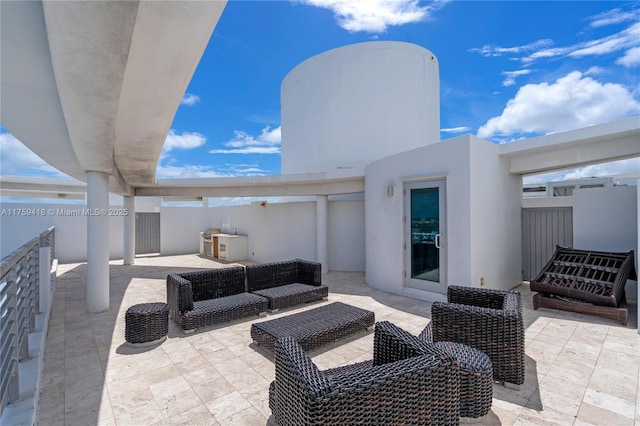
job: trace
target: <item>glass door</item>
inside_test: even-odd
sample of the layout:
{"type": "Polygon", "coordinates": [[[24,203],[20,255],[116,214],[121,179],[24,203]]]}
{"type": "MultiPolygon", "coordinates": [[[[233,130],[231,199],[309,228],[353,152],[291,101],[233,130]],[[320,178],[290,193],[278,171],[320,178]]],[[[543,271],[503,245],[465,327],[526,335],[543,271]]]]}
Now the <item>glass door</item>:
{"type": "Polygon", "coordinates": [[[445,180],[433,180],[407,183],[405,187],[405,286],[444,294],[446,290],[445,272],[446,248],[445,232],[446,228],[445,203],[445,180]]]}

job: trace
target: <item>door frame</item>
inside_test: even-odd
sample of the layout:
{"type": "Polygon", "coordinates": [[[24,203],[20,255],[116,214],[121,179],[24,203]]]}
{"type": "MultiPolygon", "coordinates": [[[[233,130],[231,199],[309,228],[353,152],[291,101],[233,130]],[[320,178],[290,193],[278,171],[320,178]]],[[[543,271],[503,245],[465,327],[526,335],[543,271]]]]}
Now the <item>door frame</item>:
{"type": "Polygon", "coordinates": [[[440,294],[445,294],[448,285],[447,282],[447,229],[446,190],[447,186],[446,176],[439,175],[432,177],[425,177],[417,179],[408,179],[403,181],[403,241],[404,251],[403,255],[404,263],[404,275],[403,286],[409,288],[427,291],[440,294]],[[438,188],[439,212],[439,282],[417,279],[411,277],[412,265],[412,235],[411,212],[411,189],[438,188]]]}

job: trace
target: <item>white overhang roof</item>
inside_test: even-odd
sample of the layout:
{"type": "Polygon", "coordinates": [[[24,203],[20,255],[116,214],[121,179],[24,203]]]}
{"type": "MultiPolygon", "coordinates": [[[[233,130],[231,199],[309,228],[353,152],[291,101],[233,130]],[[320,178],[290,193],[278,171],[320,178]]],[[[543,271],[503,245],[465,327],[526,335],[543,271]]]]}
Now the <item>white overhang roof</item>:
{"type": "Polygon", "coordinates": [[[183,95],[226,4],[222,1],[110,1],[67,2],[49,1],[1,2],[2,49],[1,53],[2,105],[0,120],[3,126],[30,149],[57,169],[79,180],[86,180],[86,171],[104,172],[110,176],[110,190],[115,193],[133,194],[135,186],[155,184],[157,162],[167,134],[183,95]]]}
{"type": "Polygon", "coordinates": [[[640,115],[617,121],[565,132],[547,135],[500,145],[500,155],[510,159],[510,169],[512,173],[524,175],[578,167],[586,165],[613,161],[636,157],[640,157],[640,115]]]}

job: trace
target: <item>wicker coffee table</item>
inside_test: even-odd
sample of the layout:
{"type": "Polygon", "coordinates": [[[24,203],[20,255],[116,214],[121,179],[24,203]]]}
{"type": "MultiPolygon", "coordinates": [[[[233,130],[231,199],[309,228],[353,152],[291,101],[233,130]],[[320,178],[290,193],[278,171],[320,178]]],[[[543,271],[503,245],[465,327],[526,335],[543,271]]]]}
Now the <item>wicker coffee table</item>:
{"type": "Polygon", "coordinates": [[[252,324],[251,329],[251,336],[255,344],[262,346],[273,353],[275,343],[279,338],[288,335],[294,337],[306,352],[334,342],[338,340],[364,330],[372,328],[375,323],[375,317],[373,312],[339,302],[335,302],[328,305],[268,321],[252,324]]]}

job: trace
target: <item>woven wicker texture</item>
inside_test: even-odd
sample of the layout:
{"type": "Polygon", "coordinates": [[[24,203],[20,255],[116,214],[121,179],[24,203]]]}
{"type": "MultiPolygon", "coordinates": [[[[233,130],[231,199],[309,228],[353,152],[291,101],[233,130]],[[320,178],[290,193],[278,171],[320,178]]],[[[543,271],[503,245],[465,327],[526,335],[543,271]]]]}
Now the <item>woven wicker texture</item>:
{"type": "Polygon", "coordinates": [[[287,261],[250,265],[246,267],[248,291],[269,299],[269,309],[275,310],[324,298],[328,296],[328,287],[321,284],[321,264],[300,259],[287,261]]]}
{"type": "Polygon", "coordinates": [[[524,330],[521,296],[519,292],[457,286],[448,286],[447,302],[434,302],[431,309],[433,342],[448,341],[466,344],[487,354],[493,365],[493,376],[495,380],[520,385],[525,381],[524,330]]]}
{"type": "Polygon", "coordinates": [[[274,350],[275,343],[280,337],[291,336],[307,351],[315,349],[346,337],[373,326],[376,320],[373,312],[338,302],[335,302],[327,305],[268,321],[251,324],[251,337],[258,344],[271,351],[274,350]]]}
{"type": "Polygon", "coordinates": [[[280,426],[295,425],[345,424],[380,425],[400,424],[423,425],[457,425],[459,421],[459,367],[454,358],[434,346],[421,343],[414,336],[413,349],[403,348],[401,344],[406,333],[387,321],[376,324],[374,340],[374,357],[379,358],[389,357],[390,362],[376,366],[370,361],[330,370],[320,371],[296,341],[291,337],[285,337],[277,341],[275,356],[276,378],[270,387],[269,404],[276,421],[280,426]],[[412,353],[416,347],[423,347],[423,354],[404,358],[408,353],[412,353]],[[392,341],[398,353],[384,345],[392,341]],[[377,351],[386,352],[386,356],[378,356],[377,351]]]}
{"type": "Polygon", "coordinates": [[[620,253],[572,249],[556,246],[555,253],[539,274],[530,284],[531,290],[548,295],[557,295],[603,306],[619,307],[624,297],[624,288],[628,279],[637,279],[634,264],[634,251],[620,253]]]}
{"type": "Polygon", "coordinates": [[[268,289],[258,290],[252,293],[266,298],[269,302],[269,309],[276,310],[309,302],[322,299],[328,297],[328,287],[324,285],[314,286],[305,284],[294,283],[268,289]]]}
{"type": "Polygon", "coordinates": [[[535,279],[530,282],[530,290],[539,292],[533,296],[534,309],[545,308],[557,309],[593,315],[616,320],[626,325],[628,321],[628,309],[625,293],[625,286],[628,279],[637,280],[634,262],[634,252],[613,252],[591,251],[565,248],[556,245],[556,250],[553,256],[535,279]]]}
{"type": "Polygon", "coordinates": [[[243,267],[229,267],[182,274],[172,274],[167,276],[167,301],[170,307],[170,317],[184,330],[188,330],[258,314],[267,310],[268,301],[264,298],[253,294],[245,293],[245,275],[243,267]]]}
{"type": "Polygon", "coordinates": [[[147,303],[134,305],[127,309],[125,316],[125,340],[129,343],[134,343],[134,344],[151,342],[159,339],[167,335],[168,331],[168,326],[169,306],[165,303],[157,302],[159,303],[147,303]]]}
{"type": "Polygon", "coordinates": [[[467,345],[450,342],[437,342],[434,345],[445,352],[452,355],[458,360],[460,369],[460,417],[477,418],[485,416],[491,408],[493,395],[493,371],[492,364],[488,356],[484,353],[467,345]]]}

